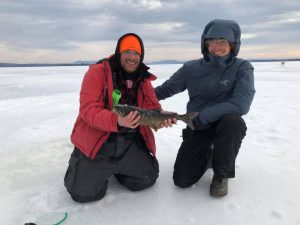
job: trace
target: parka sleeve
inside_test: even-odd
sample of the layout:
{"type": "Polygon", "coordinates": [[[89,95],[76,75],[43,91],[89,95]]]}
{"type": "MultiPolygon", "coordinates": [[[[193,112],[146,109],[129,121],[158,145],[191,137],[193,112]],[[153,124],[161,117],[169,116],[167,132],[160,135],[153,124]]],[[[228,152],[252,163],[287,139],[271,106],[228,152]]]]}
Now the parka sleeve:
{"type": "Polygon", "coordinates": [[[106,73],[104,68],[98,66],[92,66],[87,72],[84,77],[83,80],[80,93],[80,104],[79,115],[90,127],[104,131],[114,132],[118,131],[117,124],[117,115],[114,113],[106,109],[105,96],[107,93],[107,88],[108,88],[107,84],[106,73]]]}
{"type": "Polygon", "coordinates": [[[184,69],[185,71],[185,65],[184,65],[176,71],[170,78],[161,85],[156,87],[154,90],[158,100],[163,100],[176,94],[182,92],[186,90],[186,83],[185,74],[184,69]]]}
{"type": "Polygon", "coordinates": [[[237,78],[234,90],[231,98],[228,100],[203,109],[203,110],[199,112],[199,118],[201,125],[205,126],[206,125],[214,122],[218,120],[223,116],[230,113],[236,113],[242,116],[248,113],[254,97],[255,92],[254,81],[254,68],[249,62],[245,61],[244,65],[240,67],[239,72],[238,70],[237,78]]]}

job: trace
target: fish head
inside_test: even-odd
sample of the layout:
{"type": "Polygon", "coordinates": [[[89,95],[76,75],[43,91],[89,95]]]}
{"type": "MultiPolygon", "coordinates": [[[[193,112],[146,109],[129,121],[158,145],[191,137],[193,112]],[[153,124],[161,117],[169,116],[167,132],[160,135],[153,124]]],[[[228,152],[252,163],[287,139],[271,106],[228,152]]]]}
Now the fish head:
{"type": "Polygon", "coordinates": [[[113,110],[115,113],[123,117],[127,115],[130,111],[129,107],[127,105],[117,104],[119,105],[114,105],[113,110]]]}

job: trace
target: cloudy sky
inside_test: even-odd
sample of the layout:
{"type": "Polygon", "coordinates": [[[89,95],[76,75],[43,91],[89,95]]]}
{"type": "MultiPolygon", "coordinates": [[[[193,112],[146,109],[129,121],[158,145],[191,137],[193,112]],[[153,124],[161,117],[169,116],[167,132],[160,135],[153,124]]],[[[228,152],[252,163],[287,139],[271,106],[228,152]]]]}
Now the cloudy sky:
{"type": "Polygon", "coordinates": [[[300,58],[300,0],[223,0],[219,1],[215,0],[204,1],[200,0],[55,0],[0,0],[0,19],[1,23],[0,36],[0,62],[32,63],[37,62],[42,63],[73,62],[77,60],[96,60],[107,56],[114,52],[117,39],[122,35],[128,32],[134,32],[140,35],[144,42],[146,52],[145,61],[149,62],[168,59],[187,60],[201,57],[200,40],[203,29],[209,21],[216,18],[236,20],[240,24],[242,31],[242,46],[239,56],[247,59],[268,58],[300,58]]]}

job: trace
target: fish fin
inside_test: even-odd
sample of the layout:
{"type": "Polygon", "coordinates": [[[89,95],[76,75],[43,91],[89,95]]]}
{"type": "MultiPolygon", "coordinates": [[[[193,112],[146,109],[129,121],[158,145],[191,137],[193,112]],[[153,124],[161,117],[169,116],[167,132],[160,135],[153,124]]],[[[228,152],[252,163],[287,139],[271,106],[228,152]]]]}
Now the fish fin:
{"type": "Polygon", "coordinates": [[[155,126],[150,126],[156,133],[158,130],[159,129],[155,126]]]}
{"type": "Polygon", "coordinates": [[[186,123],[188,127],[189,127],[193,130],[194,130],[194,126],[192,122],[193,118],[194,118],[199,115],[199,112],[193,112],[189,113],[185,115],[181,118],[182,121],[186,123]]]}
{"type": "Polygon", "coordinates": [[[160,123],[155,123],[157,124],[153,124],[149,126],[156,132],[159,131],[157,130],[161,128],[160,123]]]}

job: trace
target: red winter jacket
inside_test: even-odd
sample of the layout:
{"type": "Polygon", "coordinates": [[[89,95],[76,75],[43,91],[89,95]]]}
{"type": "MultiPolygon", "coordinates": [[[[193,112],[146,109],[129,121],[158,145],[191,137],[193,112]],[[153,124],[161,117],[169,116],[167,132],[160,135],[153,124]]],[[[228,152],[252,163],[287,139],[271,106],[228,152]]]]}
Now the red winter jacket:
{"type": "MultiPolygon", "coordinates": [[[[113,85],[111,68],[108,61],[104,61],[99,64],[91,65],[89,69],[84,76],[80,93],[80,105],[79,114],[75,123],[71,136],[72,143],[77,147],[88,157],[94,159],[102,145],[109,136],[111,132],[118,132],[117,119],[117,115],[111,111],[113,103],[112,99],[113,85]],[[108,92],[108,97],[109,109],[106,109],[105,104],[105,97],[108,92]]],[[[151,76],[144,79],[140,84],[137,95],[137,106],[140,107],[150,109],[156,109],[161,110],[161,106],[157,99],[152,86],[151,81],[157,78],[151,74],[151,76]]],[[[156,150],[154,136],[152,130],[146,126],[139,126],[139,131],[145,141],[147,148],[155,155],[156,150]]]]}

